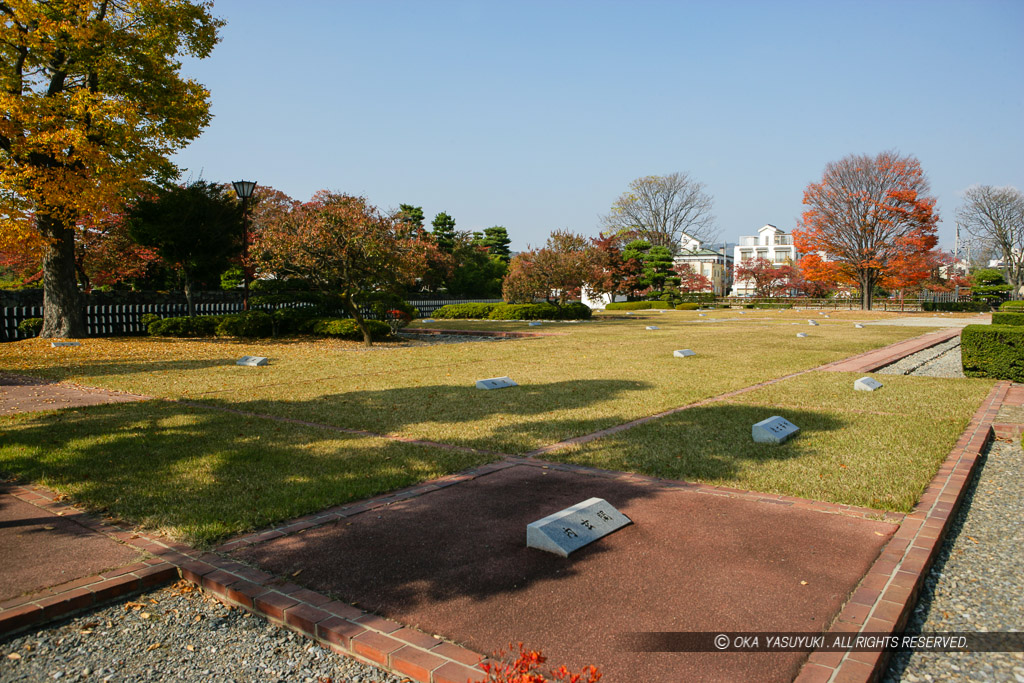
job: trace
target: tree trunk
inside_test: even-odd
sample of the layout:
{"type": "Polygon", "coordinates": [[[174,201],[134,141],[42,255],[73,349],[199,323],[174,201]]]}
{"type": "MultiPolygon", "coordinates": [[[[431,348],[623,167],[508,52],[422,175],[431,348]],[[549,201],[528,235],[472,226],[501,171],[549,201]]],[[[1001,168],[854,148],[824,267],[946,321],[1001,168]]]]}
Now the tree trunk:
{"type": "Polygon", "coordinates": [[[372,336],[363,318],[360,313],[357,305],[350,296],[345,296],[344,303],[346,308],[352,316],[363,335],[364,339],[364,344],[368,347],[372,346],[372,336]]]}
{"type": "Polygon", "coordinates": [[[40,231],[50,242],[47,246],[43,257],[44,323],[39,336],[46,338],[81,338],[86,336],[86,329],[82,298],[77,285],[74,252],[74,229],[47,214],[37,213],[37,219],[40,231]]]}
{"type": "Polygon", "coordinates": [[[875,280],[872,271],[861,271],[858,278],[861,288],[861,300],[862,310],[871,310],[872,306],[872,297],[875,280]]]}
{"type": "Polygon", "coordinates": [[[184,292],[186,297],[188,314],[189,317],[195,317],[195,311],[193,285],[192,279],[188,268],[183,268],[184,286],[184,292]]]}

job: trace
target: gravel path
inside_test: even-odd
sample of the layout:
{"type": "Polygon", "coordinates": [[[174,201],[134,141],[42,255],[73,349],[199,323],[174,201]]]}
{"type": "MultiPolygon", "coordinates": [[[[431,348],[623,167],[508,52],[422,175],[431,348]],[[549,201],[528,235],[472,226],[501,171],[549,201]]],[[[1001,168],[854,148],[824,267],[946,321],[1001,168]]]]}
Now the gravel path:
{"type": "Polygon", "coordinates": [[[965,376],[962,369],[959,336],[945,342],[906,357],[876,371],[880,374],[889,374],[912,375],[938,377],[961,378],[965,376]]]}
{"type": "MultiPolygon", "coordinates": [[[[1024,555],[1024,516],[1022,512],[1024,496],[1024,451],[1019,443],[993,442],[987,454],[929,574],[907,628],[907,632],[958,631],[1024,631],[1024,576],[1021,572],[1021,559],[1024,555]]],[[[1024,683],[1024,653],[957,653],[910,652],[895,654],[884,680],[914,683],[925,681],[1004,681],[1024,683]]]]}
{"type": "Polygon", "coordinates": [[[237,608],[229,608],[183,581],[176,585],[124,600],[75,618],[0,643],[0,681],[195,681],[351,683],[400,683],[408,680],[326,650],[312,641],[237,608]]]}

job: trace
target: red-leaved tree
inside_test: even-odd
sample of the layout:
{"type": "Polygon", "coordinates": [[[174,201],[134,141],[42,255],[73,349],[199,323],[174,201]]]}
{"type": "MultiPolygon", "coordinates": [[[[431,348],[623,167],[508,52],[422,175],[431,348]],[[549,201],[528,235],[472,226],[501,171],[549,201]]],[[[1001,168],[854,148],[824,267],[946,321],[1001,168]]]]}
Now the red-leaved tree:
{"type": "Polygon", "coordinates": [[[676,266],[673,271],[679,277],[679,282],[677,286],[680,292],[686,293],[697,292],[708,292],[713,290],[713,283],[709,278],[693,269],[688,265],[684,263],[676,266]]]}
{"type": "Polygon", "coordinates": [[[798,278],[798,272],[793,266],[786,264],[777,265],[762,257],[758,257],[743,262],[736,267],[735,276],[736,280],[749,280],[753,282],[756,296],[761,297],[768,297],[782,293],[791,287],[794,280],[798,278]]]}
{"type": "Polygon", "coordinates": [[[793,231],[795,247],[802,253],[819,252],[836,264],[838,269],[856,282],[861,292],[862,309],[871,309],[873,289],[885,279],[905,280],[917,266],[914,255],[933,250],[937,240],[935,233],[938,216],[935,210],[936,198],[929,196],[930,187],[917,158],[884,151],[876,156],[852,155],[827,165],[821,182],[809,184],[802,201],[809,208],[803,213],[799,228],[793,231]]]}
{"type": "Polygon", "coordinates": [[[281,214],[276,220],[268,220],[257,235],[252,255],[261,272],[282,277],[295,277],[307,281],[314,289],[341,295],[346,309],[361,329],[366,346],[372,345],[372,336],[359,310],[360,299],[365,293],[377,291],[397,291],[412,282],[424,269],[423,246],[416,236],[414,227],[381,212],[362,198],[321,190],[310,201],[281,214]]]}

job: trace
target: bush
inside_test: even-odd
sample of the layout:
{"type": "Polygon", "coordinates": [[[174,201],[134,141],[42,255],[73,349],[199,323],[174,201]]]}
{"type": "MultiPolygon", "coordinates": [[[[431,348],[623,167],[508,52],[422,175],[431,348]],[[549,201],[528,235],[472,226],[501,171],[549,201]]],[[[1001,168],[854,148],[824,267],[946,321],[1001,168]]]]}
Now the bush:
{"type": "Polygon", "coordinates": [[[216,336],[222,336],[248,338],[263,338],[272,336],[274,324],[272,316],[262,311],[250,311],[243,313],[222,316],[216,328],[216,336]]]}
{"type": "Polygon", "coordinates": [[[696,310],[700,308],[700,304],[691,302],[685,302],[679,304],[675,306],[676,310],[696,310]]]}
{"type": "Polygon", "coordinates": [[[161,316],[157,314],[151,313],[147,313],[140,316],[140,323],[144,329],[148,330],[150,325],[154,322],[161,320],[161,316]]]}
{"type": "Polygon", "coordinates": [[[157,336],[180,337],[184,338],[191,337],[211,337],[215,335],[219,324],[224,316],[213,316],[179,317],[167,318],[151,322],[147,329],[150,335],[157,336]]]}
{"type": "MultiPolygon", "coordinates": [[[[332,337],[358,341],[363,341],[363,334],[354,319],[346,318],[321,318],[313,321],[309,328],[313,335],[332,337]]],[[[370,332],[372,340],[378,341],[386,338],[391,335],[391,328],[385,323],[370,319],[364,319],[365,324],[370,332]]]]}
{"type": "Polygon", "coordinates": [[[954,302],[927,302],[922,302],[922,309],[926,311],[965,312],[986,312],[991,310],[991,306],[986,301],[954,302]]]}
{"type": "Polygon", "coordinates": [[[497,304],[490,314],[488,319],[497,320],[551,320],[560,319],[561,314],[558,307],[549,303],[539,303],[535,304],[497,304]]]}
{"type": "Polygon", "coordinates": [[[434,318],[443,319],[487,319],[498,304],[488,303],[462,303],[460,304],[450,304],[437,309],[430,315],[434,318]]]}
{"type": "Polygon", "coordinates": [[[366,296],[364,304],[369,306],[375,318],[382,321],[404,320],[406,324],[411,320],[419,317],[419,311],[405,300],[404,298],[389,292],[373,292],[366,296]]]}
{"type": "Polygon", "coordinates": [[[1014,325],[968,325],[963,330],[961,337],[961,351],[963,371],[968,377],[985,377],[1010,380],[1017,382],[1024,382],[1024,326],[1014,325]]]}
{"type": "Polygon", "coordinates": [[[42,329],[43,323],[43,318],[25,318],[17,325],[17,329],[20,335],[27,337],[37,337],[42,329]]]}
{"type": "Polygon", "coordinates": [[[560,314],[560,319],[569,320],[586,320],[592,318],[592,309],[581,302],[572,302],[561,307],[560,314]]]}
{"type": "Polygon", "coordinates": [[[281,308],[274,311],[271,315],[274,335],[293,334],[309,331],[309,323],[319,317],[319,310],[315,306],[299,308],[281,308]]]}
{"type": "Polygon", "coordinates": [[[1002,303],[999,308],[1000,311],[1020,312],[1024,312],[1024,300],[1019,300],[1015,301],[1007,301],[1002,303]]]}
{"type": "Polygon", "coordinates": [[[763,303],[758,303],[750,305],[750,307],[758,309],[792,309],[794,305],[792,303],[772,302],[765,302],[763,303]]]}
{"type": "Polygon", "coordinates": [[[647,301],[636,301],[634,302],[614,302],[606,305],[605,310],[640,310],[651,309],[653,306],[653,302],[647,301]]]}
{"type": "Polygon", "coordinates": [[[993,312],[991,323],[994,325],[1024,325],[1024,311],[1020,312],[993,312]]]}

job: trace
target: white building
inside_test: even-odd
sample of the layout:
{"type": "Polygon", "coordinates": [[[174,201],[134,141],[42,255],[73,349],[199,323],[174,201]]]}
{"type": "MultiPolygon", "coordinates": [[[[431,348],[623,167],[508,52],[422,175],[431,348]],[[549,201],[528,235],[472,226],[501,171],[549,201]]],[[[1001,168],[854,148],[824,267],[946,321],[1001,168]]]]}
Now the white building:
{"type": "Polygon", "coordinates": [[[710,249],[704,248],[701,242],[692,239],[684,242],[684,247],[673,259],[676,267],[686,265],[692,270],[706,277],[711,281],[713,293],[717,296],[724,296],[728,293],[733,281],[733,257],[726,253],[726,248],[722,247],[717,251],[710,249]]]}
{"type": "MultiPolygon", "coordinates": [[[[734,268],[739,268],[743,262],[762,257],[775,265],[795,265],[799,255],[793,243],[793,236],[771,224],[767,224],[759,229],[757,236],[741,236],[734,250],[734,268]]],[[[742,280],[736,276],[734,270],[733,283],[733,295],[742,296],[752,296],[755,292],[753,283],[748,280],[742,280]]]]}

